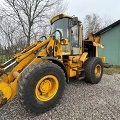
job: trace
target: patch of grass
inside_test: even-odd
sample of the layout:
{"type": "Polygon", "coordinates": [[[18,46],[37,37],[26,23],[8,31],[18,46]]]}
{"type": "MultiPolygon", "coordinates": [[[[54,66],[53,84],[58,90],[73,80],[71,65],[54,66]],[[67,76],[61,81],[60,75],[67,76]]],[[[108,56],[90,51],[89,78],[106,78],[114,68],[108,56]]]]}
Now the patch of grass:
{"type": "Polygon", "coordinates": [[[112,65],[112,66],[108,68],[104,68],[104,74],[112,75],[115,74],[120,74],[120,65],[112,65]]]}
{"type": "Polygon", "coordinates": [[[10,57],[5,55],[0,55],[0,63],[3,63],[10,59],[10,57]]]}

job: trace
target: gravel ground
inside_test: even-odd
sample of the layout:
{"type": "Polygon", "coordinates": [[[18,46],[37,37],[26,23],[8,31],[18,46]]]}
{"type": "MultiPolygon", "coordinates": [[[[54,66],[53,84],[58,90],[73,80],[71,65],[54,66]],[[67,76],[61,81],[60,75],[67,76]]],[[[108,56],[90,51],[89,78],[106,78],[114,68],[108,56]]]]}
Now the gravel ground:
{"type": "Polygon", "coordinates": [[[120,120],[120,74],[115,74],[117,75],[103,75],[102,81],[99,84],[95,85],[88,84],[83,81],[81,81],[71,80],[70,84],[67,84],[65,90],[64,94],[62,98],[57,106],[51,110],[46,113],[38,115],[27,113],[22,107],[19,103],[17,97],[9,103],[4,106],[1,108],[0,109],[0,120],[120,120]]]}

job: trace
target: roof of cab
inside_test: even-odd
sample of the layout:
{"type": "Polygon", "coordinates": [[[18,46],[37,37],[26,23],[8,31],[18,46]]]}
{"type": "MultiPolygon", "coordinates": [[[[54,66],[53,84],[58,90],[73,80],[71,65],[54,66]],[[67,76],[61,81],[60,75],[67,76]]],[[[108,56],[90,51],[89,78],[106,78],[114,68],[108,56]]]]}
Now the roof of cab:
{"type": "MultiPolygon", "coordinates": [[[[56,20],[64,18],[73,18],[73,16],[71,16],[64,14],[60,14],[55,16],[50,20],[50,22],[51,24],[55,22],[56,20]]],[[[81,23],[80,19],[79,22],[81,23]]]]}

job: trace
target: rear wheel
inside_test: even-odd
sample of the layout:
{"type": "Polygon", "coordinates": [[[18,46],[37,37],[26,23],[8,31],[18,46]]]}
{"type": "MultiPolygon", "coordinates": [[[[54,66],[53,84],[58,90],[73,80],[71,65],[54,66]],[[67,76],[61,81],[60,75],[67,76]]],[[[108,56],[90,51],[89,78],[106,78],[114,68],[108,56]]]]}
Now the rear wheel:
{"type": "Polygon", "coordinates": [[[85,81],[90,83],[95,84],[99,83],[102,77],[103,73],[103,64],[100,58],[94,57],[90,57],[92,58],[87,58],[89,59],[85,62],[84,66],[85,72],[85,81]]]}
{"type": "Polygon", "coordinates": [[[65,84],[65,75],[62,69],[57,65],[53,63],[49,62],[42,62],[40,63],[39,63],[32,65],[25,70],[21,76],[20,81],[19,79],[18,90],[18,95],[20,102],[24,107],[26,109],[36,113],[47,112],[45,111],[49,110],[54,107],[61,97],[63,93],[65,84]]]}

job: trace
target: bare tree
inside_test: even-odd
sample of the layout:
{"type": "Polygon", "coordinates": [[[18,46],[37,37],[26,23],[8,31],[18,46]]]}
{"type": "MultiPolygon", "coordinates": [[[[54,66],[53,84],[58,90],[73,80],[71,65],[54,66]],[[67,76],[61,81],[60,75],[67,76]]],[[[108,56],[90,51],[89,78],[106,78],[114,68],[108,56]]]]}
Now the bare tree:
{"type": "Polygon", "coordinates": [[[49,29],[50,25],[49,19],[53,16],[65,10],[65,6],[64,5],[63,0],[58,0],[60,1],[54,0],[53,1],[47,0],[5,0],[5,5],[7,6],[1,6],[0,11],[1,12],[0,19],[0,43],[1,47],[0,48],[0,52],[3,57],[0,57],[2,61],[6,61],[7,60],[15,53],[22,50],[23,49],[27,46],[29,46],[32,41],[33,43],[33,40],[39,39],[41,35],[46,35],[49,33],[49,29]]]}
{"type": "Polygon", "coordinates": [[[103,23],[102,27],[104,28],[115,22],[115,20],[109,16],[105,15],[104,19],[103,17],[102,19],[103,23]]]}
{"type": "Polygon", "coordinates": [[[21,30],[18,24],[16,24],[15,20],[9,16],[8,17],[6,11],[2,10],[0,12],[1,12],[0,21],[0,37],[1,45],[4,46],[6,52],[6,56],[13,56],[11,55],[17,51],[17,47],[13,44],[16,44],[22,35],[20,34],[23,32],[20,32],[21,30]]]}
{"type": "Polygon", "coordinates": [[[104,28],[112,23],[114,21],[111,19],[104,19],[99,16],[99,15],[92,13],[94,14],[87,15],[85,16],[83,25],[84,27],[84,38],[86,39],[89,35],[90,33],[94,33],[93,34],[104,28]]]}
{"type": "MultiPolygon", "coordinates": [[[[57,12],[57,7],[55,6],[61,6],[61,8],[64,8],[62,7],[63,3],[63,0],[58,0],[60,1],[56,0],[5,0],[5,2],[10,6],[8,7],[10,12],[9,16],[13,17],[17,22],[22,28],[23,32],[27,39],[26,42],[27,40],[27,46],[29,46],[31,41],[31,38],[37,35],[38,35],[38,31],[46,24],[47,25],[49,25],[49,23],[48,21],[55,12],[56,10],[57,12]]],[[[62,10],[64,9],[60,9],[62,10]]],[[[61,12],[60,10],[59,12],[61,12]]]]}
{"type": "Polygon", "coordinates": [[[90,33],[94,33],[100,30],[101,28],[101,19],[98,15],[94,14],[90,15],[86,15],[84,19],[84,35],[86,39],[88,37],[90,33]]]}

